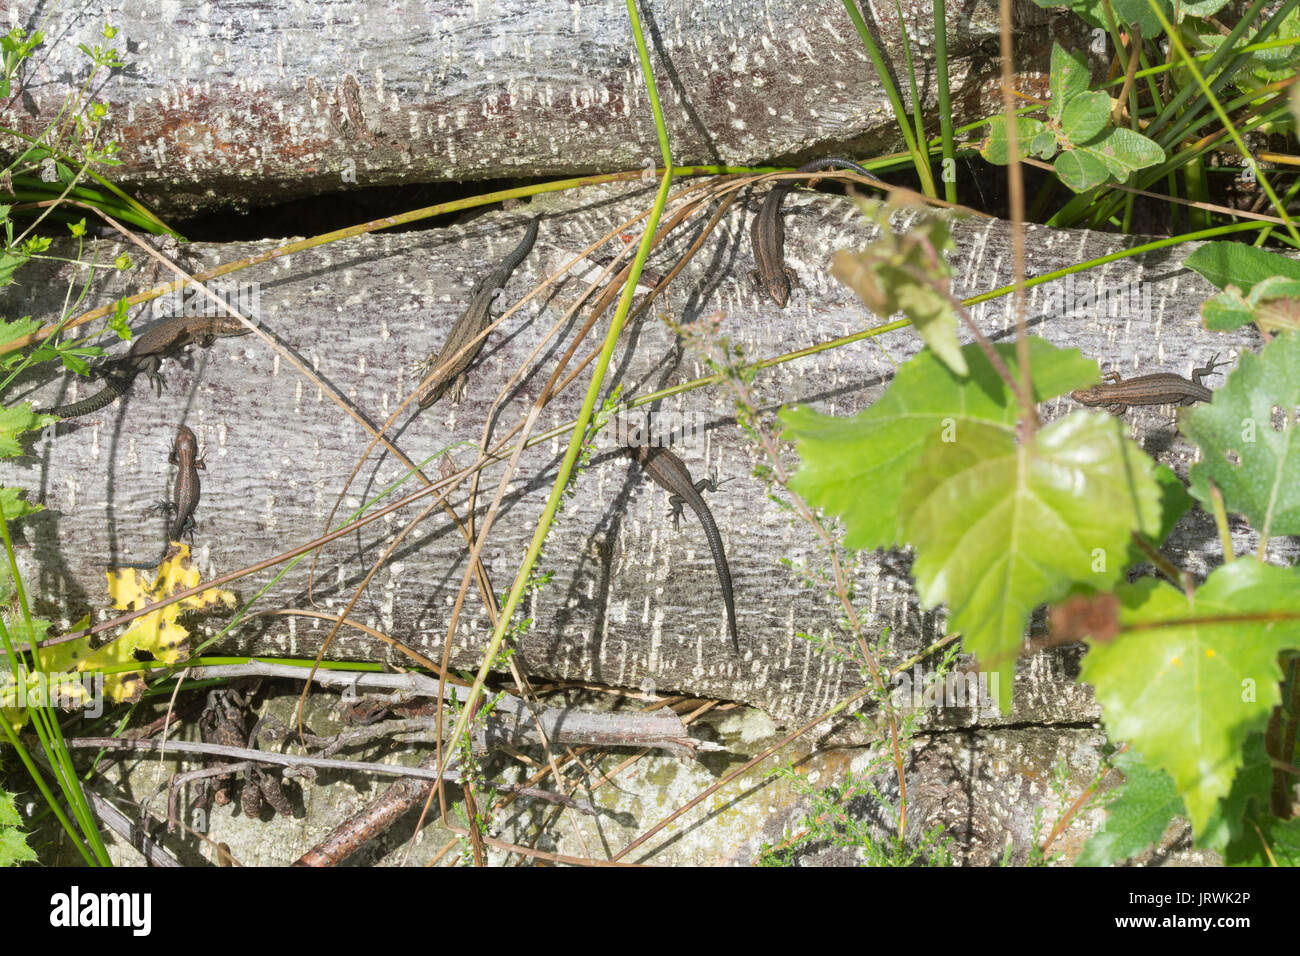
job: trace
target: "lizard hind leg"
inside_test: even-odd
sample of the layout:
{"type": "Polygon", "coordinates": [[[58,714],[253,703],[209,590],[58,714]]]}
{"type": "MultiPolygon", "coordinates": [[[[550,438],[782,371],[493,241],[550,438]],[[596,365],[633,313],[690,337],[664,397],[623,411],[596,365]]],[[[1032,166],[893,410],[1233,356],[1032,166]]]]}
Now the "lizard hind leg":
{"type": "Polygon", "coordinates": [[[675,495],[670,495],[669,501],[671,508],[670,516],[674,523],[674,528],[679,528],[684,511],[685,500],[681,496],[675,495]]]}

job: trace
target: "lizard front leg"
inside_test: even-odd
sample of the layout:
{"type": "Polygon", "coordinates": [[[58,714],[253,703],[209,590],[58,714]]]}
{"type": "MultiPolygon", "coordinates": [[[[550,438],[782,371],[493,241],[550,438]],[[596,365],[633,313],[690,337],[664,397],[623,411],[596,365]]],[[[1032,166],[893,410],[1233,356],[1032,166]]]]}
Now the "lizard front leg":
{"type": "Polygon", "coordinates": [[[166,385],[165,378],[160,372],[162,357],[154,355],[148,358],[140,364],[139,371],[147,376],[158,397],[160,397],[166,385]]]}
{"type": "Polygon", "coordinates": [[[695,490],[702,494],[705,492],[716,492],[719,488],[721,484],[733,479],[729,478],[720,480],[716,476],[709,478],[703,478],[694,483],[695,490]]]}
{"type": "Polygon", "coordinates": [[[1230,363],[1218,361],[1218,353],[1216,353],[1205,366],[1193,370],[1191,379],[1194,384],[1202,385],[1202,377],[1211,374],[1222,374],[1216,372],[1215,369],[1230,363]]]}

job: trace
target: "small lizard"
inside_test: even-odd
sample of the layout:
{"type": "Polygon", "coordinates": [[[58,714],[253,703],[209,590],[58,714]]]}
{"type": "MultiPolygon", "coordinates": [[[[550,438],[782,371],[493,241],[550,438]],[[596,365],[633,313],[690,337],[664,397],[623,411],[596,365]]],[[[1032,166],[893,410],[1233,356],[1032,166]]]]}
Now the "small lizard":
{"type": "Polygon", "coordinates": [[[1190,380],[1173,373],[1153,373],[1125,380],[1116,372],[1110,372],[1105,377],[1108,381],[1088,388],[1075,390],[1070,393],[1071,399],[1088,406],[1107,406],[1110,412],[1117,415],[1123,414],[1130,406],[1143,405],[1187,404],[1199,401],[1210,401],[1213,393],[1201,382],[1203,375],[1216,374],[1215,369],[1227,363],[1217,362],[1217,354],[1203,367],[1194,369],[1190,380]]]}
{"type": "Polygon", "coordinates": [[[149,377],[159,396],[166,382],[158,370],[164,358],[191,344],[208,347],[219,337],[246,335],[250,330],[245,324],[231,316],[186,315],[169,318],[150,327],[136,337],[125,357],[106,364],[104,373],[107,383],[101,391],[79,402],[42,410],[40,414],[55,415],[65,419],[81,416],[104,408],[126,393],[137,375],[143,373],[149,377]]]}
{"type": "Polygon", "coordinates": [[[159,566],[168,557],[172,542],[178,542],[187,534],[192,535],[195,526],[193,514],[200,500],[200,485],[199,470],[206,470],[204,460],[198,457],[198,441],[193,431],[183,424],[178,430],[168,462],[179,466],[173,487],[173,500],[160,502],[152,511],[170,514],[167,537],[161,557],[152,564],[125,564],[120,567],[150,568],[159,566]]]}
{"type": "MultiPolygon", "coordinates": [[[[476,339],[491,322],[489,310],[497,291],[504,286],[512,274],[528,255],[537,237],[539,220],[534,217],[521,241],[492,272],[480,279],[473,288],[469,306],[456,322],[440,350],[431,354],[421,366],[425,374],[444,364],[476,339]]],[[[425,409],[437,402],[449,389],[453,389],[453,401],[459,402],[464,392],[466,381],[465,372],[484,345],[485,338],[471,347],[430,381],[416,398],[420,409],[425,409]]]]}
{"type": "Polygon", "coordinates": [[[726,609],[729,632],[735,653],[740,654],[731,577],[720,534],[712,515],[701,494],[704,490],[715,491],[720,483],[712,479],[703,479],[693,483],[688,469],[681,459],[667,448],[649,445],[627,446],[626,451],[656,483],[670,492],[669,500],[675,525],[681,520],[684,504],[689,504],[700,519],[706,533],[720,582],[726,609]]]}
{"type": "MultiPolygon", "coordinates": [[[[784,226],[781,208],[786,193],[795,185],[795,181],[779,181],[772,187],[751,227],[751,235],[754,258],[757,265],[756,277],[779,307],[784,308],[791,292],[791,279],[796,276],[784,263],[784,226]]],[[[848,160],[833,157],[813,161],[800,167],[796,172],[805,173],[835,167],[849,168],[877,183],[881,182],[860,166],[848,160]]]]}
{"type": "Polygon", "coordinates": [[[193,531],[195,524],[192,516],[200,499],[200,485],[199,470],[206,470],[204,460],[198,457],[198,441],[192,430],[183,424],[178,430],[173,449],[169,457],[170,462],[178,466],[173,492],[173,501],[168,504],[166,509],[172,517],[168,532],[168,541],[180,541],[182,536],[193,531]]]}

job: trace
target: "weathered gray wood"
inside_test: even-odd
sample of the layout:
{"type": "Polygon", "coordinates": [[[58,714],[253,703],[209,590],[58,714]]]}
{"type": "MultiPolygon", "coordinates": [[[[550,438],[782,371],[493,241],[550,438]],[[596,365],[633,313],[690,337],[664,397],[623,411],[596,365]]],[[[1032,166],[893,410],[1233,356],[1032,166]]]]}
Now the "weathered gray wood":
{"type": "MultiPolygon", "coordinates": [[[[540,568],[555,575],[522,609],[534,621],[520,656],[534,674],[736,699],[760,706],[783,721],[806,717],[849,695],[860,683],[851,669],[820,656],[798,633],[835,634],[839,605],[781,566],[824,565],[811,534],[771,503],[751,473],[756,454],[734,422],[731,393],[718,388],[688,392],[662,405],[702,424],[701,439],[675,448],[695,474],[734,478],[709,499],[730,556],[744,657],[729,652],[718,584],[703,532],[690,516],[674,531],[664,492],[643,482],[603,434],[551,534],[540,568]]],[[[36,594],[75,615],[103,605],[102,562],[152,559],[161,545],[162,523],[141,513],[169,487],[167,452],[178,424],[188,422],[208,448],[196,544],[205,577],[243,566],[314,538],[366,439],[359,427],[250,335],[195,352],[190,372],[169,361],[170,389],[158,400],[139,382],[127,400],[79,421],[71,433],[38,442],[22,468],[5,462],[3,480],[36,489],[48,509],[21,528],[20,553],[36,594]]],[[[373,235],[276,262],[258,271],[264,326],[378,422],[418,383],[412,368],[446,333],[478,276],[518,240],[526,218],[496,214],[459,229],[397,236],[373,235]]],[[[797,191],[788,199],[789,256],[803,281],[784,312],[754,293],[745,211],[738,205],[654,312],[625,333],[609,378],[632,396],[708,372],[658,318],[697,323],[720,314],[722,331],[750,357],[775,355],[879,323],[824,272],[833,246],[861,244],[870,234],[849,201],[797,191]]],[[[1186,371],[1212,353],[1254,341],[1250,331],[1224,337],[1201,330],[1196,311],[1210,288],[1169,254],[1116,262],[1088,273],[1093,290],[1134,282],[1151,289],[1152,316],[1070,316],[1046,285],[1030,293],[1032,332],[1130,370],[1186,371]]],[[[451,601],[465,569],[462,540],[440,513],[416,532],[372,583],[353,616],[429,653],[441,648],[451,601]]],[[[914,333],[904,330],[771,369],[757,378],[769,424],[779,404],[797,402],[851,414],[879,397],[897,363],[918,350],[914,333]]],[[[555,317],[549,307],[544,316],[517,316],[489,338],[461,407],[440,403],[405,429],[399,444],[417,461],[454,441],[477,442],[488,403],[555,317]]],[[[506,289],[510,301],[648,197],[646,190],[598,191],[534,206],[546,213],[537,247],[506,289]]],[[[891,648],[903,658],[943,635],[941,616],[919,612],[902,555],[867,556],[852,572],[872,635],[891,629],[891,648]]],[[[488,561],[497,591],[507,588],[552,482],[563,444],[557,440],[527,452],[492,532],[488,561]]],[[[1011,721],[1090,722],[1098,714],[1088,692],[1072,681],[1076,650],[1023,661],[1011,721]]],[[[967,294],[1009,281],[1008,226],[968,219],[956,225],[958,290],[967,294]]],[[[326,549],[316,597],[326,610],[338,610],[399,524],[387,520],[326,549]]],[[[1030,274],[1101,255],[1126,242],[1111,236],[1029,227],[1030,274]]],[[[326,629],[306,619],[244,628],[233,646],[264,655],[311,655],[326,629]]],[[[1177,436],[1167,408],[1130,412],[1160,456],[1184,470],[1190,448],[1177,436]]],[[[30,269],[0,302],[6,315],[28,311],[23,295],[61,302],[64,278],[30,269]]],[[[452,659],[477,665],[488,627],[478,596],[472,591],[452,659]]],[[[1196,572],[1216,560],[1217,544],[1208,523],[1192,524],[1172,548],[1196,572]]],[[[305,562],[271,590],[261,607],[307,607],[305,562]]],[[[538,391],[560,349],[550,349],[498,421],[512,424],[538,391]]],[[[384,648],[345,630],[330,656],[375,659],[384,648]]],[[[576,413],[586,378],[544,413],[541,428],[562,424],[576,413]]],[[[1012,335],[997,303],[982,320],[988,333],[1004,340],[1012,335]]],[[[239,257],[263,245],[200,249],[208,261],[239,257]]],[[[62,379],[30,394],[41,403],[71,397],[62,379]]],[[[96,288],[91,302],[110,301],[127,287],[114,278],[96,288]]],[[[682,239],[650,265],[663,272],[686,242],[682,239]]],[[[381,466],[375,488],[401,473],[389,459],[381,466]]],[[[939,714],[940,724],[969,724],[976,714],[939,714]]],[[[499,470],[489,469],[479,511],[491,497],[499,470]]],[[[239,585],[245,597],[268,578],[264,574],[239,585]]],[[[365,480],[348,495],[349,509],[359,502],[365,480]]]]}
{"type": "MultiPolygon", "coordinates": [[[[128,66],[111,76],[101,73],[91,94],[110,109],[103,134],[122,146],[114,179],[169,215],[230,205],[245,207],[350,188],[400,183],[555,175],[638,167],[661,158],[623,3],[505,0],[386,4],[366,0],[268,5],[258,0],[229,0],[199,5],[148,0],[124,5],[94,2],[45,8],[11,2],[0,5],[11,26],[44,27],[48,38],[26,73],[4,123],[36,136],[81,87],[89,64],[77,45],[116,45],[128,66]],[[121,31],[109,44],[100,33],[106,21],[121,31]]],[[[840,0],[735,0],[725,3],[660,0],[640,6],[677,162],[751,162],[837,147],[873,155],[900,147],[893,113],[840,0]]],[[[988,114],[995,88],[996,2],[948,6],[954,123],[970,122],[988,114]]],[[[1045,71],[1053,36],[1074,50],[1086,47],[1078,18],[1051,14],[1023,0],[1016,4],[1020,67],[1029,78],[1045,71]]],[[[931,3],[903,5],[925,110],[935,108],[931,3]]],[[[907,67],[894,6],[863,9],[906,99],[907,67]]]]}

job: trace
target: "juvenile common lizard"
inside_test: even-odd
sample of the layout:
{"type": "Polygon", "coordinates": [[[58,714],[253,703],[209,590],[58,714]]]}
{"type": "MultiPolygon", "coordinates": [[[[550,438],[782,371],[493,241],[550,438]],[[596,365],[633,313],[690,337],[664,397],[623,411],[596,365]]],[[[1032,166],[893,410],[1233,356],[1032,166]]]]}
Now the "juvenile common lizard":
{"type": "Polygon", "coordinates": [[[184,424],[178,428],[172,451],[169,456],[169,462],[179,467],[173,486],[173,497],[171,501],[163,501],[152,510],[156,512],[166,512],[170,517],[166,540],[161,557],[152,564],[126,564],[121,567],[149,568],[159,566],[167,558],[172,542],[180,541],[185,534],[192,534],[194,527],[193,514],[200,500],[200,481],[198,470],[206,470],[204,460],[198,457],[198,443],[195,434],[184,424]]]}
{"type": "Polygon", "coordinates": [[[1203,367],[1194,369],[1190,380],[1173,373],[1154,373],[1123,380],[1118,373],[1112,371],[1105,376],[1109,381],[1070,393],[1071,398],[1087,406],[1108,406],[1108,411],[1116,415],[1123,414],[1130,406],[1145,405],[1188,404],[1198,401],[1211,401],[1213,392],[1202,384],[1202,376],[1217,374],[1214,369],[1227,363],[1217,362],[1217,354],[1203,367]]]}
{"type": "Polygon", "coordinates": [[[172,519],[169,526],[168,541],[179,541],[184,534],[192,532],[194,527],[193,514],[199,502],[200,494],[200,481],[198,470],[206,470],[204,460],[198,457],[198,444],[196,436],[186,425],[180,425],[169,461],[178,466],[173,492],[173,500],[167,510],[171,513],[172,519]]]}
{"type": "Polygon", "coordinates": [[[233,316],[186,316],[169,318],[152,326],[135,337],[126,357],[105,364],[106,386],[99,392],[81,401],[39,411],[66,419],[81,416],[104,408],[126,393],[137,375],[143,373],[149,377],[159,396],[166,382],[158,370],[163,358],[191,344],[208,347],[219,337],[246,335],[251,329],[233,316]]]}
{"type": "Polygon", "coordinates": [[[689,504],[700,519],[706,533],[720,582],[726,609],[729,632],[735,653],[740,654],[731,577],[720,534],[712,515],[701,494],[703,490],[716,491],[719,484],[716,480],[704,479],[693,483],[688,468],[680,458],[666,448],[649,445],[627,446],[627,451],[656,483],[670,492],[669,502],[673,508],[672,515],[675,524],[680,521],[684,504],[689,504]]]}
{"type": "MultiPolygon", "coordinates": [[[[757,267],[756,274],[759,281],[779,307],[784,308],[789,297],[793,272],[784,263],[784,227],[781,208],[786,193],[795,185],[795,181],[779,181],[771,188],[751,226],[752,248],[757,267]]],[[[881,182],[861,166],[841,158],[830,157],[813,161],[800,167],[795,172],[804,173],[836,167],[849,168],[877,183],[881,182]]]]}
{"type": "Polygon", "coordinates": [[[431,353],[422,366],[425,374],[439,367],[465,349],[463,354],[440,372],[426,385],[417,398],[418,407],[423,410],[434,404],[450,389],[454,388],[453,400],[458,402],[463,394],[466,382],[465,372],[483,346],[485,339],[481,339],[466,350],[491,322],[489,310],[498,289],[502,288],[515,270],[528,255],[537,237],[539,220],[534,217],[521,241],[492,272],[480,279],[473,288],[469,306],[453,326],[445,342],[437,353],[431,353]]]}

